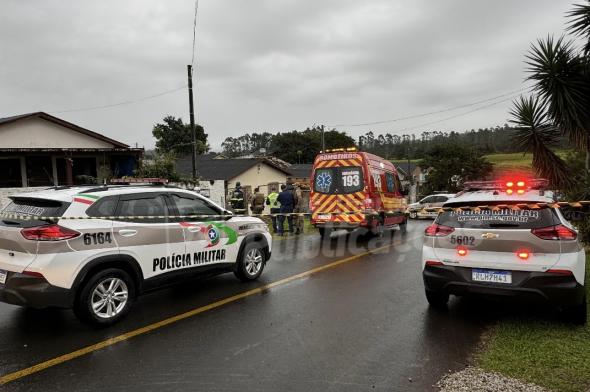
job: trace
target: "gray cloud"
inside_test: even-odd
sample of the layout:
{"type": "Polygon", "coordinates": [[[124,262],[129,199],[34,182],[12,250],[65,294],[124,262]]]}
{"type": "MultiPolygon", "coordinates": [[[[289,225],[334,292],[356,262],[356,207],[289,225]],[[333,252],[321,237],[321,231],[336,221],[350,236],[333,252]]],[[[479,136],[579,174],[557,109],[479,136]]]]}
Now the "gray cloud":
{"type": "MultiPolygon", "coordinates": [[[[343,0],[310,1],[306,0],[200,0],[197,36],[196,100],[198,120],[205,126],[214,148],[226,137],[249,131],[271,131],[299,129],[318,122],[327,124],[369,122],[438,110],[492,97],[524,86],[524,54],[533,40],[549,33],[561,34],[568,2],[529,0],[472,1],[380,0],[363,1],[343,0]]],[[[5,0],[0,18],[0,117],[37,110],[54,111],[111,104],[176,88],[186,83],[186,64],[190,62],[192,46],[193,0],[163,2],[154,0],[114,1],[29,1],[5,0]]],[[[101,110],[64,113],[59,116],[128,143],[152,147],[151,127],[167,114],[189,118],[186,90],[139,103],[101,110]]],[[[505,123],[509,101],[471,114],[427,127],[431,129],[463,130],[505,123]]],[[[370,129],[377,132],[401,130],[449,116],[456,112],[372,127],[348,128],[354,136],[370,129]]]]}

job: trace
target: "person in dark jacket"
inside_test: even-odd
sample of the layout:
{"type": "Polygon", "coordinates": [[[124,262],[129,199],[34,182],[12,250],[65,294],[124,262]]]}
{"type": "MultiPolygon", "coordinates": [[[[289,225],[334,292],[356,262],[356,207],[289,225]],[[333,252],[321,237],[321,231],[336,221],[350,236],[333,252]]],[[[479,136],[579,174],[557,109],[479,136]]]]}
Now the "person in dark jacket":
{"type": "Polygon", "coordinates": [[[234,213],[239,214],[243,214],[246,212],[245,207],[245,202],[244,198],[245,196],[241,186],[241,182],[237,182],[234,190],[231,195],[230,205],[234,213]]]}
{"type": "MultiPolygon", "coordinates": [[[[289,214],[293,213],[295,205],[295,197],[292,191],[287,189],[287,186],[283,184],[277,200],[280,204],[280,214],[289,214]]],[[[284,231],[284,223],[286,216],[284,215],[280,215],[278,218],[278,230],[279,235],[283,235],[284,231]]],[[[293,233],[293,217],[290,215],[287,217],[288,223],[289,232],[293,233]]]]}

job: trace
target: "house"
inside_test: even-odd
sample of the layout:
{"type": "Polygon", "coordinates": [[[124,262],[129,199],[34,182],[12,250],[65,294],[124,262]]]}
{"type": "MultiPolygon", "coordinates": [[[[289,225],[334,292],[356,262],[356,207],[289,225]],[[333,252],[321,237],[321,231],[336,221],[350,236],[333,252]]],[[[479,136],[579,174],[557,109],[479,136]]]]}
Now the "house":
{"type": "Polygon", "coordinates": [[[409,190],[409,202],[415,202],[417,197],[420,193],[420,189],[426,180],[426,172],[419,166],[413,163],[409,162],[410,163],[403,163],[395,164],[396,169],[401,182],[404,187],[409,190]]]}
{"type": "Polygon", "coordinates": [[[288,167],[288,169],[291,174],[288,178],[289,181],[294,182],[309,184],[313,167],[313,164],[293,164],[288,167]]]}
{"type": "Polygon", "coordinates": [[[143,154],[143,148],[133,148],[123,143],[43,112],[34,112],[0,119],[0,188],[24,188],[82,184],[96,181],[100,178],[113,176],[118,177],[132,175],[137,163],[143,154]]]}
{"type": "MultiPolygon", "coordinates": [[[[279,185],[287,182],[287,177],[291,175],[288,169],[271,159],[265,158],[223,159],[217,159],[214,154],[205,154],[197,157],[196,165],[198,176],[205,185],[208,181],[212,187],[216,186],[218,182],[222,182],[225,196],[235,189],[237,182],[240,182],[249,196],[253,191],[257,186],[266,196],[273,190],[279,190],[279,185]]],[[[182,176],[189,177],[192,175],[192,160],[190,155],[177,159],[176,166],[176,172],[182,176]]],[[[220,202],[217,197],[211,197],[215,202],[220,202]]]]}

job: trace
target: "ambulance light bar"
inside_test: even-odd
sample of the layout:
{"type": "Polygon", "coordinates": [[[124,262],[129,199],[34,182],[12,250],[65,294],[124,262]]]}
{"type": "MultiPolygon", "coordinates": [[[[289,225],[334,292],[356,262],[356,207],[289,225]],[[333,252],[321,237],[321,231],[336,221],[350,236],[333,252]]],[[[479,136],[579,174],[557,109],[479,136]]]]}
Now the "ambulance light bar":
{"type": "Polygon", "coordinates": [[[321,151],[322,153],[326,153],[345,152],[356,152],[359,150],[355,147],[348,147],[346,148],[340,148],[326,149],[325,151],[321,151]]]}

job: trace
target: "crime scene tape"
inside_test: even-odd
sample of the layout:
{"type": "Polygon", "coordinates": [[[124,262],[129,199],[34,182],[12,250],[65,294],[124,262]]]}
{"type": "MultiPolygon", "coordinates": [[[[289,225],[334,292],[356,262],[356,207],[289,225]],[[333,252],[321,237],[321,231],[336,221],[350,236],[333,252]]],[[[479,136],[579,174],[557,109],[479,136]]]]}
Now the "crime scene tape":
{"type": "MultiPolygon", "coordinates": [[[[168,219],[180,220],[185,219],[226,219],[230,217],[256,217],[260,218],[267,217],[306,217],[316,215],[355,215],[362,214],[366,216],[377,216],[383,213],[387,216],[405,214],[409,212],[398,210],[397,211],[391,210],[382,212],[361,210],[350,211],[316,212],[312,213],[306,212],[253,214],[249,215],[231,214],[224,214],[214,215],[210,214],[192,215],[154,215],[130,216],[46,216],[22,214],[6,212],[1,212],[0,217],[5,219],[29,221],[34,220],[47,221],[92,219],[103,220],[148,220],[153,219],[157,220],[168,219]]],[[[492,211],[509,210],[537,209],[546,208],[583,208],[590,205],[590,201],[583,201],[567,202],[546,203],[527,203],[501,204],[473,206],[437,207],[423,208],[420,212],[436,212],[438,213],[450,211],[479,211],[488,210],[492,211]]]]}

